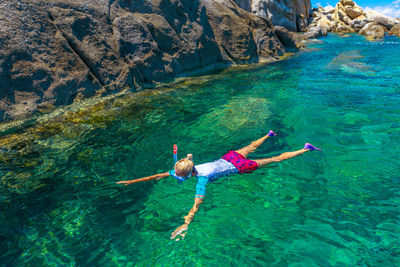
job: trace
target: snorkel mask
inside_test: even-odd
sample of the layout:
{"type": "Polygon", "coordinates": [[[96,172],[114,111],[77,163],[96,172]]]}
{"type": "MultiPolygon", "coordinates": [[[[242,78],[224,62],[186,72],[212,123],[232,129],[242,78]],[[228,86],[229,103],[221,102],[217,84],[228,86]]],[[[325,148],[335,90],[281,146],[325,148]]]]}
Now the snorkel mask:
{"type": "MultiPolygon", "coordinates": [[[[177,179],[179,184],[180,184],[191,177],[193,172],[196,173],[198,173],[193,165],[193,168],[191,172],[185,177],[176,175],[175,172],[175,170],[170,171],[169,174],[173,177],[177,179]]],[[[173,149],[174,167],[178,159],[177,153],[178,149],[176,144],[174,144],[173,149]]],[[[193,158],[191,157],[186,157],[190,160],[193,161],[193,158]]]]}

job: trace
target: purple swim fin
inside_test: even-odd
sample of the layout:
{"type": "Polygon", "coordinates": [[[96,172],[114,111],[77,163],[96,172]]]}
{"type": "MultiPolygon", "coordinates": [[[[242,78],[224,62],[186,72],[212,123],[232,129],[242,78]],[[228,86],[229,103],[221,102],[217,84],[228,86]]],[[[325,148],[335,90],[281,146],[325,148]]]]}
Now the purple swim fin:
{"type": "Polygon", "coordinates": [[[267,135],[271,137],[273,136],[277,136],[276,135],[271,129],[267,135]]]}
{"type": "Polygon", "coordinates": [[[322,150],[320,149],[315,147],[309,143],[306,143],[304,147],[304,149],[307,149],[311,151],[316,150],[322,150]]]}

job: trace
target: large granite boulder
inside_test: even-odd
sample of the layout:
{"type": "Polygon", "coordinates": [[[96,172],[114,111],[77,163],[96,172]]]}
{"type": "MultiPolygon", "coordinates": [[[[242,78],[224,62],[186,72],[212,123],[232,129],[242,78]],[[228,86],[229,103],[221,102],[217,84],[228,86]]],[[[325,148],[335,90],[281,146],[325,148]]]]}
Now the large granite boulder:
{"type": "Polygon", "coordinates": [[[368,23],[361,29],[359,33],[362,35],[364,35],[370,40],[374,40],[383,38],[385,34],[388,30],[383,26],[375,22],[371,22],[369,23],[368,23]]]}
{"type": "Polygon", "coordinates": [[[57,106],[71,103],[95,95],[104,95],[124,90],[138,90],[172,78],[176,76],[222,66],[255,62],[274,59],[283,54],[284,49],[269,20],[243,11],[232,1],[184,0],[155,0],[149,1],[127,0],[95,0],[75,1],[53,0],[2,0],[0,14],[0,121],[13,119],[40,111],[45,112],[57,106]]]}
{"type": "Polygon", "coordinates": [[[309,39],[314,38],[322,37],[323,35],[322,29],[320,27],[316,26],[311,26],[310,28],[309,26],[306,33],[304,33],[305,38],[309,39]]]}
{"type": "MultiPolygon", "coordinates": [[[[350,0],[344,0],[346,1],[342,1],[338,2],[335,8],[335,12],[334,14],[336,27],[335,28],[337,32],[340,32],[340,29],[348,28],[345,26],[350,26],[351,28],[352,21],[359,18],[359,17],[364,15],[365,13],[354,1],[350,0]]],[[[348,29],[347,32],[349,32],[348,29]]]]}
{"type": "Polygon", "coordinates": [[[396,24],[400,22],[394,18],[389,17],[381,14],[377,12],[372,10],[368,10],[365,14],[366,17],[369,22],[375,22],[383,26],[387,29],[389,30],[396,24]]]}
{"type": "Polygon", "coordinates": [[[348,15],[349,18],[354,19],[355,19],[365,14],[364,12],[359,6],[355,5],[356,6],[345,6],[344,8],[346,15],[348,15]]]}
{"type": "Polygon", "coordinates": [[[400,24],[397,24],[393,26],[389,32],[389,34],[394,35],[395,35],[400,38],[400,24]]]}
{"type": "Polygon", "coordinates": [[[349,26],[353,29],[354,29],[355,32],[359,32],[369,21],[364,15],[362,15],[351,21],[349,26]]]}
{"type": "Polygon", "coordinates": [[[321,31],[322,36],[327,36],[328,31],[330,31],[334,25],[334,22],[330,20],[329,19],[327,16],[322,16],[320,20],[318,21],[317,26],[318,27],[322,30],[321,31]]]}

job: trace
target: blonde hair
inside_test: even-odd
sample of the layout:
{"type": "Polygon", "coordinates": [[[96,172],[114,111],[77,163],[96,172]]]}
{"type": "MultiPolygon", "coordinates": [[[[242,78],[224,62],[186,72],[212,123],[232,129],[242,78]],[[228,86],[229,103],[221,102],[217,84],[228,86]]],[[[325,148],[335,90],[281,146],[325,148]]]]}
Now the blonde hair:
{"type": "Polygon", "coordinates": [[[176,162],[175,167],[174,167],[176,175],[184,177],[187,177],[192,172],[194,164],[192,160],[188,159],[190,158],[189,153],[188,158],[186,158],[182,159],[176,162]]]}

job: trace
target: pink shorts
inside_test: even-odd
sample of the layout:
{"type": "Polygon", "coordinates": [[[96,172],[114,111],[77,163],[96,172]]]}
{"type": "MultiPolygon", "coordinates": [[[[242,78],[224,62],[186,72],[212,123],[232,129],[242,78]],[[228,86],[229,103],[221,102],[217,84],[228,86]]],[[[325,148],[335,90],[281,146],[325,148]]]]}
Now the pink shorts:
{"type": "Polygon", "coordinates": [[[230,151],[221,158],[233,164],[239,171],[239,173],[249,173],[256,170],[259,167],[257,162],[253,161],[254,160],[245,159],[244,156],[234,151],[230,151]]]}

